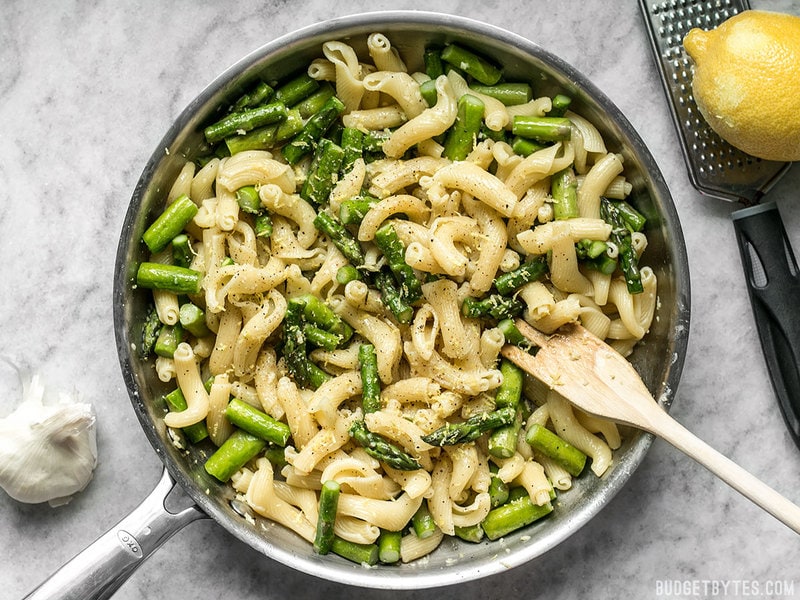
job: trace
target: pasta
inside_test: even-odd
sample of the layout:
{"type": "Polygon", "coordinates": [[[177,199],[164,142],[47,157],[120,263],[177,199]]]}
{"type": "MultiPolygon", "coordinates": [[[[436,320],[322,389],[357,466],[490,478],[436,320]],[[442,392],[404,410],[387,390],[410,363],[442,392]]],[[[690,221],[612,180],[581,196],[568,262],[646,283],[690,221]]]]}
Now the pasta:
{"type": "Polygon", "coordinates": [[[260,515],[314,542],[317,524],[324,518],[318,502],[324,482],[338,483],[334,534],[346,542],[374,545],[382,531],[401,532],[400,561],[418,560],[438,548],[445,536],[462,535],[471,528],[481,534],[495,505],[491,483],[497,478],[523,499],[547,510],[559,510],[553,495],[568,491],[578,477],[601,476],[611,467],[622,436],[615,424],[576,411],[562,396],[522,374],[511,418],[473,436],[442,441],[435,436],[470,424],[481,424],[501,413],[511,368],[500,355],[506,340],[500,321],[519,316],[544,333],[577,322],[627,355],[649,330],[658,304],[658,281],[646,258],[648,232],[639,225],[622,225],[615,220],[633,186],[626,180],[621,155],[608,149],[597,127],[576,112],[567,112],[571,135],[524,156],[514,151],[509,134],[514,118],[545,117],[553,109],[551,98],[544,95],[514,107],[470,88],[469,76],[453,72],[431,80],[416,69],[419,59],[402,56],[383,33],[365,39],[367,52],[363,57],[351,41],[328,40],[306,74],[332,88],[342,107],[327,140],[342,152],[334,159],[322,155],[323,144],[293,145],[300,135],[225,155],[220,146],[206,161],[187,161],[165,194],[165,206],[187,195],[199,210],[183,224],[189,245],[182,258],[174,247],[151,256],[153,262],[201,277],[196,291],[153,288],[152,305],[159,338],[151,347],[157,356],[152,365],[161,380],[181,392],[187,406],[164,413],[164,425],[189,436],[192,427],[206,428],[207,469],[260,515]],[[473,132],[462,160],[448,159],[459,99],[468,92],[484,103],[482,122],[493,133],[473,132]],[[535,424],[557,435],[587,457],[593,475],[574,474],[559,458],[526,441],[535,424]],[[256,439],[254,453],[236,459],[229,473],[221,475],[208,465],[239,435],[256,439]],[[566,173],[574,181],[574,208],[566,215],[558,183],[566,173]],[[412,518],[429,511],[433,528],[423,536],[413,532],[412,518]],[[254,423],[230,415],[233,406],[253,411],[254,423]],[[345,132],[363,141],[362,151],[347,147],[345,132]],[[509,445],[500,453],[493,436],[504,431],[509,445]],[[637,267],[634,290],[624,263],[637,267]],[[436,98],[426,100],[421,86],[433,85],[436,98]],[[309,191],[310,186],[325,185],[322,200],[309,191]],[[183,306],[189,305],[200,318],[187,320],[183,306]],[[239,204],[247,189],[256,205],[239,204]],[[529,275],[531,266],[541,265],[540,273],[529,275]]]}

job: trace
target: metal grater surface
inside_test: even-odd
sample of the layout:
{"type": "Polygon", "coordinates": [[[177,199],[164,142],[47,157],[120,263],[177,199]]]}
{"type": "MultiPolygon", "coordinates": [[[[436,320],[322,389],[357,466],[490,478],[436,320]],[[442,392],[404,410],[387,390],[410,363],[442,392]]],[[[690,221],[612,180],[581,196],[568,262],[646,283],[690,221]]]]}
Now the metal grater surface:
{"type": "Polygon", "coordinates": [[[728,201],[740,201],[747,205],[755,204],[784,173],[792,163],[768,161],[756,158],[733,147],[713,132],[699,111],[692,95],[692,61],[683,49],[682,40],[691,28],[712,29],[735,14],[750,8],[747,0],[667,0],[659,2],[652,0],[640,0],[655,57],[670,104],[671,114],[679,135],[691,182],[701,193],[728,201]]]}

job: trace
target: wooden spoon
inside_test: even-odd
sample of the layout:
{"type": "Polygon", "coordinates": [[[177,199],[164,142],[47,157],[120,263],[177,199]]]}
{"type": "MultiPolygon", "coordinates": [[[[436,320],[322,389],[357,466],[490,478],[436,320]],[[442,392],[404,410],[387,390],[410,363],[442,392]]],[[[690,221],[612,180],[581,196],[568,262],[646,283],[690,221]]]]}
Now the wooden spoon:
{"type": "Polygon", "coordinates": [[[503,346],[502,354],[585,412],[647,431],[665,440],[701,464],[722,480],[795,531],[800,534],[800,508],[732,461],[712,448],[683,427],[658,405],[631,364],[617,352],[593,334],[577,324],[564,325],[552,337],[539,332],[520,319],[516,324],[522,334],[539,348],[535,356],[513,345],[503,346]]]}

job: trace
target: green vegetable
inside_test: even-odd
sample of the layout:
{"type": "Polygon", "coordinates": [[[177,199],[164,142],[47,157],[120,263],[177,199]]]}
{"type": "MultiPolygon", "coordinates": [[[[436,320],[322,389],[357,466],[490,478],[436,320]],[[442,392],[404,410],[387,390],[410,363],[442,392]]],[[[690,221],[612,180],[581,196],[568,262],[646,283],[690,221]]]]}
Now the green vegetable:
{"type": "Polygon", "coordinates": [[[155,353],[159,356],[167,358],[172,358],[177,347],[184,339],[184,331],[180,323],[176,323],[174,326],[164,325],[159,332],[154,348],[155,353]]]}
{"type": "Polygon", "coordinates": [[[154,305],[151,305],[148,310],[143,325],[141,350],[142,356],[146,358],[154,349],[157,338],[162,325],[154,305]]]}
{"type": "Polygon", "coordinates": [[[516,416],[516,410],[512,407],[504,407],[491,412],[479,413],[460,423],[448,423],[428,435],[422,436],[422,440],[431,445],[442,446],[473,441],[487,432],[512,423],[516,416]]]}
{"type": "Polygon", "coordinates": [[[401,297],[406,301],[413,304],[422,297],[421,283],[411,267],[405,262],[405,248],[391,223],[387,223],[379,228],[375,234],[375,243],[383,252],[389,267],[396,279],[401,297]]]}
{"type": "Polygon", "coordinates": [[[175,265],[183,267],[189,267],[193,258],[193,254],[188,235],[181,233],[172,238],[173,260],[175,265]]]}
{"type": "Polygon", "coordinates": [[[262,209],[261,199],[255,186],[250,185],[238,189],[235,193],[236,200],[241,210],[251,214],[258,214],[262,209]]]}
{"type": "Polygon", "coordinates": [[[306,155],[313,152],[316,144],[333,123],[345,109],[345,105],[335,96],[330,96],[317,113],[310,117],[298,134],[282,148],[281,152],[286,160],[293,165],[300,161],[306,155]]]}
{"type": "Polygon", "coordinates": [[[548,268],[545,256],[540,256],[529,261],[512,271],[499,275],[493,282],[495,289],[503,296],[507,296],[519,288],[528,283],[539,279],[546,273],[548,268]]]}
{"type": "Polygon", "coordinates": [[[359,243],[355,238],[336,218],[324,211],[320,211],[315,218],[313,223],[319,230],[329,237],[331,241],[354,266],[359,266],[364,264],[364,252],[359,243]]]}
{"type": "Polygon", "coordinates": [[[577,180],[571,167],[568,167],[556,173],[551,178],[551,193],[553,200],[554,217],[558,220],[562,220],[574,218],[579,216],[577,200],[577,180]]]}
{"type": "Polygon", "coordinates": [[[288,424],[275,420],[269,415],[237,398],[232,398],[225,411],[225,416],[232,424],[249,433],[262,439],[282,447],[286,445],[291,435],[288,424]]]}
{"type": "Polygon", "coordinates": [[[398,531],[389,531],[382,528],[378,541],[378,551],[379,561],[385,564],[392,564],[400,561],[400,552],[402,536],[402,532],[398,531]]]}
{"type": "Polygon", "coordinates": [[[198,306],[190,302],[186,302],[180,306],[179,313],[179,322],[184,329],[196,337],[203,337],[209,335],[211,332],[206,324],[205,312],[198,306]]]}
{"type": "Polygon", "coordinates": [[[175,199],[154,221],[143,234],[142,239],[152,253],[156,253],[165,248],[172,240],[176,236],[182,232],[184,228],[198,212],[198,206],[185,194],[175,199]]]}
{"type": "Polygon", "coordinates": [[[467,542],[478,543],[483,540],[485,533],[480,524],[469,526],[455,526],[454,530],[455,536],[467,542]]]}
{"type": "Polygon", "coordinates": [[[404,299],[391,274],[384,271],[380,271],[374,274],[373,279],[374,284],[381,291],[381,301],[392,313],[400,323],[409,323],[413,316],[413,307],[404,299]]]}
{"type": "Polygon", "coordinates": [[[477,299],[469,296],[464,298],[461,311],[464,316],[470,318],[489,318],[502,319],[514,317],[522,313],[525,307],[523,302],[511,296],[504,296],[497,294],[492,294],[482,299],[477,299]]]}
{"type": "Polygon", "coordinates": [[[542,142],[552,142],[569,140],[571,136],[571,121],[565,117],[543,117],[523,115],[518,115],[513,117],[512,126],[512,133],[519,136],[536,140],[542,142]]]}
{"type": "Polygon", "coordinates": [[[529,102],[532,98],[532,89],[530,84],[522,82],[506,82],[493,85],[484,85],[474,84],[470,85],[471,89],[482,94],[495,98],[507,106],[519,105],[529,102]]]}
{"type": "Polygon", "coordinates": [[[188,268],[158,263],[144,262],[138,267],[136,280],[138,286],[150,289],[159,289],[173,292],[177,294],[196,294],[200,292],[203,273],[188,268]]]}
{"type": "Polygon", "coordinates": [[[549,502],[541,506],[534,504],[527,494],[491,510],[487,515],[482,523],[482,527],[488,539],[495,540],[528,525],[552,512],[554,507],[549,502]]]}
{"type": "Polygon", "coordinates": [[[340,205],[339,214],[340,221],[345,225],[355,225],[360,224],[367,212],[379,201],[377,198],[367,195],[362,195],[357,197],[344,200],[340,205]]]}
{"type": "Polygon", "coordinates": [[[355,563],[359,564],[372,566],[378,563],[379,556],[379,552],[377,544],[361,544],[352,542],[345,540],[335,535],[331,547],[331,551],[340,556],[355,563]]]}
{"type": "Polygon", "coordinates": [[[320,86],[319,82],[304,72],[294,78],[278,87],[275,92],[275,101],[284,103],[287,107],[292,107],[318,90],[320,86]]]}
{"type": "Polygon", "coordinates": [[[273,88],[265,82],[261,81],[256,84],[253,89],[239,98],[231,108],[231,112],[239,112],[244,109],[254,107],[267,102],[272,96],[274,92],[273,88]]]}
{"type": "Polygon", "coordinates": [[[457,114],[455,122],[448,131],[445,140],[443,153],[444,157],[454,161],[464,160],[474,148],[483,122],[484,108],[484,102],[474,95],[467,93],[460,97],[457,104],[457,114]]]}
{"type": "Polygon", "coordinates": [[[563,94],[557,94],[552,99],[552,107],[547,116],[558,117],[563,117],[571,104],[572,100],[570,97],[563,94]]]}
{"type": "Polygon", "coordinates": [[[428,506],[427,501],[423,500],[423,501],[419,508],[413,516],[411,520],[412,526],[416,535],[420,539],[425,539],[436,533],[437,527],[433,517],[428,506]]]}
{"type": "Polygon", "coordinates": [[[207,472],[222,482],[227,482],[233,474],[264,449],[266,443],[263,439],[242,430],[235,430],[225,441],[207,460],[204,467],[207,472]]]}
{"type": "Polygon", "coordinates": [[[342,148],[327,138],[322,138],[318,144],[310,170],[300,192],[301,197],[313,205],[318,206],[328,203],[328,198],[338,179],[338,173],[344,157],[344,152],[342,148]]]}
{"type": "Polygon", "coordinates": [[[247,109],[227,115],[215,123],[207,127],[204,131],[205,138],[209,144],[213,144],[240,131],[250,131],[256,128],[280,121],[286,118],[288,110],[285,104],[278,102],[271,103],[247,109]]]}
{"type": "Polygon", "coordinates": [[[577,476],[582,472],[588,457],[581,451],[570,444],[555,433],[538,424],[533,424],[526,433],[526,442],[536,450],[549,457],[564,468],[573,476],[577,476]]]}
{"type": "Polygon", "coordinates": [[[374,345],[365,343],[360,345],[358,354],[362,384],[362,405],[364,413],[376,412],[381,409],[381,388],[378,370],[377,356],[374,345]]]}
{"type": "Polygon", "coordinates": [[[502,75],[502,71],[485,59],[479,56],[473,52],[455,44],[450,44],[445,46],[441,53],[441,59],[456,68],[464,72],[482,84],[487,85],[494,85],[499,81],[502,75]]]}
{"type": "Polygon", "coordinates": [[[638,258],[632,244],[631,231],[628,227],[617,204],[601,196],[600,210],[602,218],[613,227],[609,239],[617,246],[619,266],[625,278],[627,288],[630,294],[643,293],[643,287],[638,266],[638,258]]]}
{"type": "Polygon", "coordinates": [[[421,468],[417,460],[408,454],[402,449],[386,440],[382,437],[369,431],[363,421],[355,421],[352,425],[349,431],[350,435],[356,443],[363,447],[368,454],[376,459],[384,462],[395,469],[409,471],[421,468]]]}
{"type": "Polygon", "coordinates": [[[319,507],[315,538],[313,544],[314,550],[319,554],[328,554],[332,549],[335,535],[334,528],[340,492],[340,484],[334,480],[328,480],[322,483],[319,499],[319,507]]]}
{"type": "Polygon", "coordinates": [[[343,175],[351,171],[356,160],[363,157],[363,140],[364,136],[363,132],[358,129],[350,127],[346,127],[342,129],[341,144],[343,152],[343,159],[340,168],[340,173],[343,175]]]}

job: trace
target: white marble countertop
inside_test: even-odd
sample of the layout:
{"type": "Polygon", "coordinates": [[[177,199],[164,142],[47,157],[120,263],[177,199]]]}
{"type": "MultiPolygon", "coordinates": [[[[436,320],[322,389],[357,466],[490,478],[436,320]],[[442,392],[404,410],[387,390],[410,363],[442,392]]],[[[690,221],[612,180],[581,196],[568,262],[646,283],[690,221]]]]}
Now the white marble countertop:
{"type": "MultiPolygon", "coordinates": [[[[117,240],[126,207],[143,165],[173,119],[218,73],[262,43],[303,25],[358,11],[365,5],[355,0],[296,2],[155,2],[33,2],[7,0],[0,4],[0,277],[0,352],[30,371],[40,371],[48,385],[73,390],[96,406],[100,462],[90,486],[66,507],[21,505],[0,492],[0,598],[19,598],[134,508],[158,482],[162,466],[139,426],[122,383],[112,328],[111,288],[117,240]]],[[[657,75],[637,2],[609,3],[558,0],[487,2],[440,0],[435,10],[474,17],[523,35],[566,60],[593,80],[618,106],[638,130],[662,169],[682,220],[691,269],[692,315],[688,354],[672,414],[696,434],[793,500],[800,501],[800,452],[787,433],[771,389],[752,318],[729,213],[735,206],[703,198],[690,184],[657,75]]],[[[664,442],[656,441],[632,480],[594,520],[543,557],[506,573],[455,587],[414,592],[367,592],[368,598],[531,598],[800,597],[800,538],[664,442]]],[[[117,599],[206,597],[263,598],[334,598],[354,593],[349,587],[299,574],[256,553],[207,519],[189,525],[146,562],[116,594],[117,599]]],[[[800,250],[800,169],[794,167],[769,195],[779,206],[795,248],[800,250]]],[[[752,1],[754,7],[800,13],[796,0],[752,1]]],[[[0,416],[11,409],[14,382],[4,373],[0,416]]],[[[419,2],[375,0],[369,9],[419,8],[419,2]]]]}

